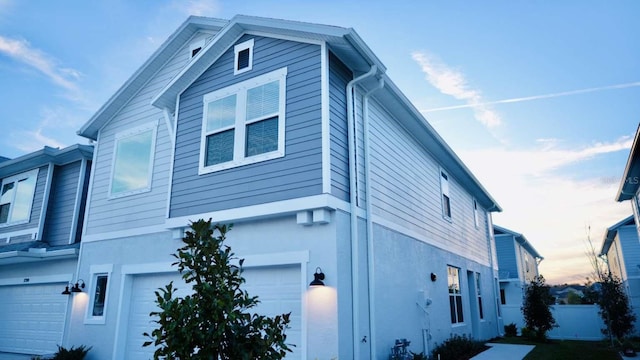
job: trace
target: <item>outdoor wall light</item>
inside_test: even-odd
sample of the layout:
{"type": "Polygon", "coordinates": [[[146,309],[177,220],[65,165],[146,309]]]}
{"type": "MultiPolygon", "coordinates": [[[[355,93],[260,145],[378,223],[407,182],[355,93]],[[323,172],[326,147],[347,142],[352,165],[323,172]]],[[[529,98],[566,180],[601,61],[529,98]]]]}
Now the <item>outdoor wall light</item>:
{"type": "Polygon", "coordinates": [[[65,286],[65,290],[60,294],[67,295],[68,295],[72,293],[77,293],[82,292],[85,287],[85,283],[84,280],[80,279],[70,288],[71,283],[65,286]]]}
{"type": "Polygon", "coordinates": [[[431,273],[430,276],[431,281],[434,282],[437,280],[437,275],[435,273],[431,273]]]}
{"type": "Polygon", "coordinates": [[[71,292],[75,293],[82,292],[82,288],[83,290],[85,288],[85,284],[84,280],[80,279],[79,279],[71,289],[71,292]],[[81,284],[78,283],[82,282],[81,283],[81,284]]]}
{"type": "Polygon", "coordinates": [[[326,279],[325,278],[325,274],[322,271],[320,267],[317,267],[315,272],[314,275],[314,280],[308,285],[311,286],[325,286],[325,285],[322,280],[326,279]]]}

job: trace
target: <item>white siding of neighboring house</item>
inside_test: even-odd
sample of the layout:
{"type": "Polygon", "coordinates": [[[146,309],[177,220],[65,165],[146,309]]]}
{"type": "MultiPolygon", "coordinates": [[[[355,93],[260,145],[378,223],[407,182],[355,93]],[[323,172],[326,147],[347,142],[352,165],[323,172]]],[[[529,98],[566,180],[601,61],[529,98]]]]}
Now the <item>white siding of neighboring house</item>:
{"type": "MultiPolygon", "coordinates": [[[[168,130],[161,110],[150,105],[151,99],[190,61],[189,45],[188,41],[177,54],[136,94],[100,132],[95,150],[96,154],[90,199],[87,215],[86,234],[90,235],[134,228],[163,224],[165,220],[172,148],[168,130]],[[113,199],[109,199],[109,190],[114,146],[116,134],[127,129],[146,124],[158,121],[151,191],[142,194],[113,199]]],[[[194,41],[203,36],[194,36],[194,41]]]]}
{"type": "Polygon", "coordinates": [[[440,182],[440,167],[447,172],[447,164],[440,164],[376,101],[370,101],[370,122],[372,207],[373,221],[413,237],[429,244],[462,256],[484,265],[490,266],[487,238],[487,217],[485,211],[479,206],[479,225],[477,229],[474,224],[473,197],[461,187],[456,179],[449,173],[449,184],[451,203],[451,221],[444,219],[442,213],[440,182]]]}

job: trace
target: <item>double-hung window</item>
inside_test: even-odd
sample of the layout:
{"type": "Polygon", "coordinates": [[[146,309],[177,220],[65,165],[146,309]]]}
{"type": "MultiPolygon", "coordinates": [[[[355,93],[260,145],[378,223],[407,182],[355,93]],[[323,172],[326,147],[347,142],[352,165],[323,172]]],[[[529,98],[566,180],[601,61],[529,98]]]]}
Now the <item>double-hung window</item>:
{"type": "Polygon", "coordinates": [[[450,311],[451,323],[455,324],[464,322],[463,314],[462,297],[461,291],[460,284],[459,268],[448,266],[448,287],[450,307],[450,311]]]}
{"type": "Polygon", "coordinates": [[[287,69],[283,68],[204,95],[204,103],[199,173],[203,174],[234,167],[267,160],[284,156],[285,103],[286,79],[287,69]]]}
{"type": "Polygon", "coordinates": [[[115,198],[150,191],[151,187],[154,154],[157,125],[157,121],[131,129],[116,135],[110,187],[110,197],[115,198]]]}
{"type": "Polygon", "coordinates": [[[440,172],[441,198],[442,204],[442,213],[444,218],[451,221],[451,207],[449,189],[449,181],[448,176],[442,169],[440,172]]]}
{"type": "Polygon", "coordinates": [[[3,179],[2,181],[0,197],[0,225],[9,225],[29,222],[35,191],[38,173],[37,169],[31,171],[3,179]]]}

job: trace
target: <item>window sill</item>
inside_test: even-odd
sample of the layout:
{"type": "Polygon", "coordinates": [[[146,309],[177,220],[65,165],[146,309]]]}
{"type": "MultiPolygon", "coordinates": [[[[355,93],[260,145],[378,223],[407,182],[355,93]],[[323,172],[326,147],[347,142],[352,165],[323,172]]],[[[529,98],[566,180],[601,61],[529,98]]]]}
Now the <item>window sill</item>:
{"type": "Polygon", "coordinates": [[[261,162],[279,158],[284,157],[284,150],[277,150],[271,152],[253,156],[237,161],[231,161],[210,166],[206,167],[201,165],[198,172],[199,175],[203,175],[224,170],[230,169],[261,162]]]}
{"type": "Polygon", "coordinates": [[[29,220],[21,220],[23,221],[18,221],[7,223],[0,224],[0,228],[4,228],[18,225],[25,224],[29,223],[29,220]]]}
{"type": "Polygon", "coordinates": [[[95,317],[87,318],[84,320],[84,324],[87,325],[102,325],[106,324],[106,317],[104,316],[100,316],[102,317],[95,317]]]}
{"type": "Polygon", "coordinates": [[[127,197],[145,193],[152,191],[150,187],[147,187],[147,188],[136,190],[120,193],[115,195],[110,193],[108,197],[109,200],[112,200],[127,197]]]}

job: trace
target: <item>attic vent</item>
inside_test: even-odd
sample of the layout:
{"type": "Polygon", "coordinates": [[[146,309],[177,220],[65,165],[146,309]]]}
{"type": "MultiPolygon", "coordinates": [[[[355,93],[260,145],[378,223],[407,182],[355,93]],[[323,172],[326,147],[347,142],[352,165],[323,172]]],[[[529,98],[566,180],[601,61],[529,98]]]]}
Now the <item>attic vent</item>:
{"type": "Polygon", "coordinates": [[[254,40],[252,39],[236,45],[235,44],[234,51],[235,55],[234,62],[234,74],[239,74],[248,71],[252,69],[254,40]]]}
{"type": "Polygon", "coordinates": [[[205,39],[201,39],[191,43],[189,47],[190,57],[191,58],[195,57],[202,49],[205,45],[205,39]]]}

